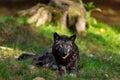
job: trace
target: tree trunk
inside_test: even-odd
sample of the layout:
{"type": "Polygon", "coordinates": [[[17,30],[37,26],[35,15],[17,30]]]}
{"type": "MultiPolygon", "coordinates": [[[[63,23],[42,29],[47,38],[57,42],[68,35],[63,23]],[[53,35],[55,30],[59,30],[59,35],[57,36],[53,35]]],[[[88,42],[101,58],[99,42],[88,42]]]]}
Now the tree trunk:
{"type": "Polygon", "coordinates": [[[36,23],[36,26],[39,26],[44,24],[48,24],[52,22],[53,24],[53,22],[61,25],[61,28],[64,30],[70,29],[74,29],[77,33],[82,34],[80,33],[84,33],[86,28],[85,27],[86,22],[85,19],[85,9],[83,5],[81,0],[50,0],[50,1],[47,5],[38,3],[38,4],[29,9],[20,11],[18,14],[22,15],[21,16],[29,15],[32,16],[28,19],[28,23],[36,23]]]}

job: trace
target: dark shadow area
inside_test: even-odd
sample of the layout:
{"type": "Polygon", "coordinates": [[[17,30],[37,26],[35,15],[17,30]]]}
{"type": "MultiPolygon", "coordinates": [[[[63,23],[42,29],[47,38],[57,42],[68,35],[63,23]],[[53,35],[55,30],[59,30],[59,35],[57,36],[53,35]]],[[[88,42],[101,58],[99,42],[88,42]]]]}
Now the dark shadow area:
{"type": "Polygon", "coordinates": [[[9,8],[16,8],[14,7],[18,8],[22,8],[25,7],[24,8],[29,6],[33,6],[37,4],[38,3],[48,4],[50,0],[30,0],[32,1],[28,0],[6,0],[2,1],[2,0],[0,2],[0,6],[5,6],[9,8]],[[24,5],[25,6],[23,6],[23,5],[24,5]]]}

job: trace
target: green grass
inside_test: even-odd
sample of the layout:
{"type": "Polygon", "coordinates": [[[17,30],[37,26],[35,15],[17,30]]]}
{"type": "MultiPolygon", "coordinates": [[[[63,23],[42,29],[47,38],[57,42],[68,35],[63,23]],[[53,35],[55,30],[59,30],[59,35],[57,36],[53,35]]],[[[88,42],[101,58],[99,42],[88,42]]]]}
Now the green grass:
{"type": "Polygon", "coordinates": [[[54,71],[47,69],[39,67],[35,67],[30,65],[31,60],[18,61],[16,60],[17,56],[24,52],[32,52],[38,54],[42,54],[46,49],[52,45],[53,41],[53,34],[56,30],[59,34],[64,34],[69,36],[73,34],[72,32],[66,31],[62,31],[60,27],[57,27],[53,25],[49,26],[45,25],[40,27],[34,27],[33,25],[29,25],[25,24],[27,18],[20,18],[10,17],[0,16],[0,80],[31,80],[36,77],[42,77],[46,79],[47,80],[119,80],[120,78],[120,36],[119,27],[110,27],[110,26],[103,23],[98,22],[94,24],[93,24],[87,29],[87,33],[84,35],[77,35],[77,38],[76,43],[78,46],[80,50],[80,61],[78,67],[79,67],[77,75],[77,78],[72,78],[69,74],[63,79],[59,76],[58,71],[54,71]]]}

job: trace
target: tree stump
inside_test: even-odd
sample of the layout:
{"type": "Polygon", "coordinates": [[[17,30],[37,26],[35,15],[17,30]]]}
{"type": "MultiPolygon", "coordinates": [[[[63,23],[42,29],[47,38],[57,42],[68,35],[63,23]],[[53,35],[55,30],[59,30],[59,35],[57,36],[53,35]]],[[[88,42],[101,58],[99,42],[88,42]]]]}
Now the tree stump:
{"type": "Polygon", "coordinates": [[[81,0],[50,0],[50,1],[47,5],[45,4],[38,3],[38,4],[29,9],[20,11],[17,13],[21,16],[23,16],[27,15],[32,16],[28,19],[28,23],[34,23],[37,25],[35,26],[40,26],[45,24],[56,23],[54,24],[59,24],[63,30],[71,29],[76,31],[76,32],[80,34],[85,33],[86,28],[85,27],[86,23],[85,14],[86,11],[81,0]]]}

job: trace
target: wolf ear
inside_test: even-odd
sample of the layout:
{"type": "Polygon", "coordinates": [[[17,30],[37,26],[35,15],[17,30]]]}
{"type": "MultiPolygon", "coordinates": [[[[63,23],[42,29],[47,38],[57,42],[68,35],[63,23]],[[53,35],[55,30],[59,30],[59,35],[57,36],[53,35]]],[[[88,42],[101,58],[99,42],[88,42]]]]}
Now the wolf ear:
{"type": "Polygon", "coordinates": [[[71,37],[70,35],[70,40],[74,42],[76,38],[76,35],[72,35],[71,37]]]}
{"type": "Polygon", "coordinates": [[[60,37],[55,31],[54,36],[54,41],[58,40],[60,37]]]}

